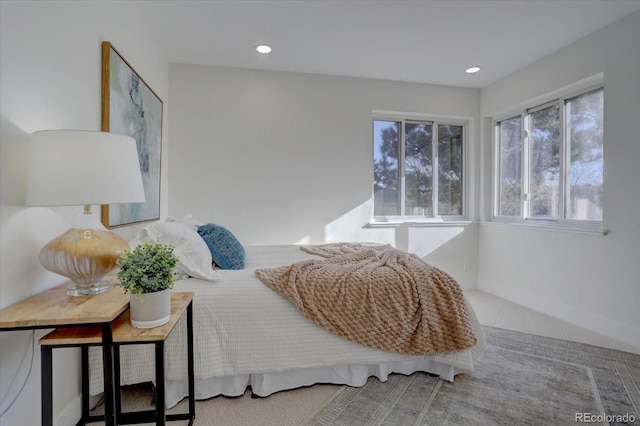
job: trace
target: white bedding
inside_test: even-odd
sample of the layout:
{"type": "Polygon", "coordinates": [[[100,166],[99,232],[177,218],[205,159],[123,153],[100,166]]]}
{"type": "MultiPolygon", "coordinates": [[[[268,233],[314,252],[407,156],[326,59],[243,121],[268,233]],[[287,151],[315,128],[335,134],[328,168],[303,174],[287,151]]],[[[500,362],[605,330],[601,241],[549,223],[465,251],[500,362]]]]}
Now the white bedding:
{"type": "MultiPolygon", "coordinates": [[[[222,280],[213,282],[190,278],[178,281],[173,291],[194,291],[194,318],[196,397],[202,399],[222,394],[229,396],[241,395],[249,385],[257,395],[266,396],[276,391],[319,383],[343,383],[356,386],[362,385],[368,376],[374,375],[384,381],[390,372],[411,373],[415,371],[426,371],[438,374],[451,381],[456,373],[473,372],[473,359],[484,347],[484,335],[471,306],[467,303],[471,324],[479,344],[469,350],[424,356],[414,356],[377,350],[350,341],[324,330],[302,316],[293,305],[256,278],[253,271],[257,268],[289,265],[296,261],[315,257],[292,245],[288,246],[248,246],[245,269],[241,271],[219,270],[222,280]]],[[[165,343],[165,373],[167,380],[167,406],[173,406],[186,395],[187,364],[186,359],[186,319],[183,317],[165,343]]],[[[154,381],[154,358],[152,345],[129,345],[121,348],[121,380],[123,385],[154,381]]],[[[101,352],[93,347],[91,353],[90,391],[93,396],[102,391],[101,352]]]]}

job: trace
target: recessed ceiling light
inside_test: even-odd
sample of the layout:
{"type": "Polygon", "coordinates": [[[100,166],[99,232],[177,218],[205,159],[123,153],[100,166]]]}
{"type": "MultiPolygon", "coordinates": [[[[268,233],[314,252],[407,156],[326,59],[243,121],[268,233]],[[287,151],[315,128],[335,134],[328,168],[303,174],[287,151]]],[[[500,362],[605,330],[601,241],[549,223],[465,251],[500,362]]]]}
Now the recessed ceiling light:
{"type": "Polygon", "coordinates": [[[473,74],[473,73],[477,73],[481,68],[478,66],[473,66],[466,69],[466,73],[473,74]]]}
{"type": "Polygon", "coordinates": [[[259,45],[255,47],[257,52],[265,54],[269,53],[273,50],[272,49],[270,46],[266,45],[259,45]]]}

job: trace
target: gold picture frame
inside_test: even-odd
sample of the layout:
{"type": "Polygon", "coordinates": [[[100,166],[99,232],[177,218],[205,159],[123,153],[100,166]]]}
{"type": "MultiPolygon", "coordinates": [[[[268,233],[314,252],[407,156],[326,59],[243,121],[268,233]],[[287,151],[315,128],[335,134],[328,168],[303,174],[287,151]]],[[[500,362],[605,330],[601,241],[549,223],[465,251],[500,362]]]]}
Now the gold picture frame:
{"type": "MultiPolygon", "coordinates": [[[[133,137],[136,141],[146,201],[142,203],[134,203],[102,205],[101,210],[102,222],[105,227],[112,228],[160,219],[160,196],[163,104],[161,100],[109,41],[104,41],[102,45],[102,107],[101,130],[133,137]]],[[[117,163],[114,167],[114,173],[117,173],[117,163]]]]}

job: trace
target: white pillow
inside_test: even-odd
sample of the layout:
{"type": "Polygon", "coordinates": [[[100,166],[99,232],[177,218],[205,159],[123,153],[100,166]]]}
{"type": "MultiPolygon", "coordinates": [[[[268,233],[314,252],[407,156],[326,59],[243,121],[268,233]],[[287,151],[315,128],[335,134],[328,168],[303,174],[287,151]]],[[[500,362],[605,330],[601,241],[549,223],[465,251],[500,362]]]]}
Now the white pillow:
{"type": "Polygon", "coordinates": [[[200,226],[205,225],[205,223],[193,217],[191,213],[190,213],[181,218],[176,219],[174,218],[167,218],[166,221],[169,222],[181,222],[186,223],[190,225],[195,229],[200,226]]]}
{"type": "Polygon", "coordinates": [[[145,227],[139,232],[138,237],[141,241],[156,242],[161,242],[174,247],[174,252],[179,260],[177,266],[178,270],[190,276],[210,281],[220,280],[220,274],[213,267],[212,255],[205,242],[191,225],[180,221],[174,222],[155,222],[145,227]]]}

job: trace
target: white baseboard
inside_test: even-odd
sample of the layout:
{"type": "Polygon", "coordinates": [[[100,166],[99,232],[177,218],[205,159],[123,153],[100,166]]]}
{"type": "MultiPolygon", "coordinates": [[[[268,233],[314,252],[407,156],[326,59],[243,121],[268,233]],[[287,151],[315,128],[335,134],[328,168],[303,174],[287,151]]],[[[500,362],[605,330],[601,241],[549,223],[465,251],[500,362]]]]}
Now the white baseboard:
{"type": "Polygon", "coordinates": [[[54,421],[54,426],[72,426],[76,425],[81,417],[82,398],[79,394],[67,407],[54,421]]]}
{"type": "Polygon", "coordinates": [[[545,298],[533,293],[520,291],[513,289],[503,289],[487,288],[487,286],[480,286],[480,290],[485,291],[496,296],[548,315],[584,328],[627,344],[637,348],[640,354],[640,329],[570,306],[566,305],[555,300],[545,298]]]}

